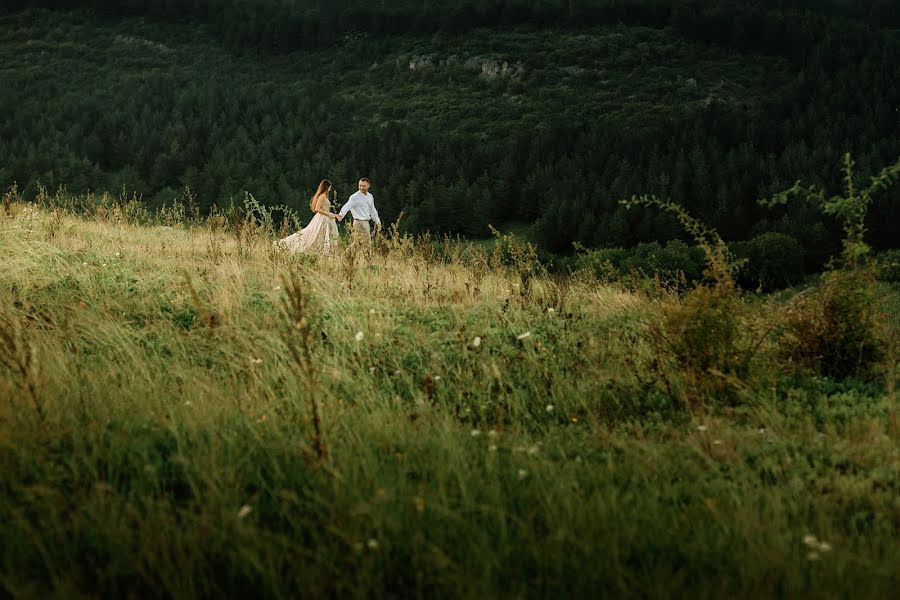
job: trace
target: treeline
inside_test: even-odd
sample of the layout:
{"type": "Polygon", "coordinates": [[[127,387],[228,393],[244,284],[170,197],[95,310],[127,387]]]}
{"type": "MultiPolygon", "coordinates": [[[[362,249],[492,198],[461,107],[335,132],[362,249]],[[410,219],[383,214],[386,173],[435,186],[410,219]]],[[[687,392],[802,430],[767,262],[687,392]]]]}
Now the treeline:
{"type": "MultiPolygon", "coordinates": [[[[246,67],[189,63],[176,73],[154,68],[124,75],[117,65],[92,62],[83,73],[77,55],[63,57],[68,61],[6,71],[8,85],[0,89],[0,183],[18,182],[30,194],[38,182],[69,185],[70,189],[137,189],[150,204],[171,200],[184,185],[194,189],[204,209],[251,191],[264,202],[303,207],[309,184],[325,174],[341,182],[354,182],[361,168],[375,183],[383,216],[391,220],[403,212],[405,228],[475,235],[487,235],[487,225],[514,221],[531,223],[542,248],[570,253],[574,241],[589,247],[626,247],[681,237],[684,233],[671,218],[648,211],[621,209],[618,199],[640,192],[672,198],[737,242],[773,232],[795,239],[805,250],[805,269],[819,269],[839,244],[838,228],[814,209],[800,204],[774,211],[760,209],[757,200],[802,179],[831,189],[840,185],[839,156],[851,151],[863,178],[900,158],[900,41],[889,2],[762,1],[746,4],[683,0],[582,2],[472,1],[364,3],[352,1],[318,2],[197,0],[184,2],[136,1],[119,3],[19,0],[6,8],[90,6],[103,20],[138,15],[154,20],[191,19],[205,23],[229,49],[271,52],[340,42],[348,35],[365,34],[366,43],[382,48],[394,43],[386,34],[506,26],[535,32],[537,24],[563,31],[609,21],[662,27],[673,35],[732,53],[775,56],[789,62],[790,78],[768,91],[760,109],[711,97],[702,111],[675,111],[627,126],[601,116],[586,118],[572,107],[597,90],[594,79],[581,79],[582,89],[570,90],[571,106],[547,103],[540,127],[518,128],[514,116],[502,127],[473,109],[473,117],[503,135],[477,136],[464,129],[413,121],[386,96],[378,112],[391,117],[378,124],[354,121],[354,107],[345,90],[330,90],[310,73],[296,74],[288,61],[277,62],[280,71],[261,84],[246,67]]],[[[879,196],[870,211],[868,239],[879,248],[895,247],[900,211],[897,189],[879,196]]],[[[527,75],[490,84],[497,102],[517,93],[539,94],[555,82],[527,75]]],[[[334,47],[335,69],[362,69],[352,59],[360,44],[334,47]]],[[[31,13],[20,21],[8,16],[3,26],[39,28],[43,13],[31,13]]],[[[413,97],[421,88],[397,74],[390,83],[413,97]]],[[[442,103],[443,97],[422,98],[422,105],[442,103]]],[[[153,25],[163,41],[169,28],[153,25]]]]}
{"type": "Polygon", "coordinates": [[[438,31],[460,32],[475,28],[520,25],[579,27],[619,23],[657,27],[676,26],[688,36],[751,50],[797,54],[822,40],[816,30],[797,23],[797,16],[827,28],[827,19],[836,16],[888,28],[900,25],[900,14],[893,0],[765,0],[749,3],[737,0],[393,0],[384,3],[359,0],[128,0],[122,2],[59,0],[6,0],[8,11],[26,8],[90,9],[107,18],[141,16],[165,21],[189,19],[210,24],[223,42],[234,49],[287,52],[340,42],[350,35],[365,33],[373,35],[422,34],[438,31]]]}

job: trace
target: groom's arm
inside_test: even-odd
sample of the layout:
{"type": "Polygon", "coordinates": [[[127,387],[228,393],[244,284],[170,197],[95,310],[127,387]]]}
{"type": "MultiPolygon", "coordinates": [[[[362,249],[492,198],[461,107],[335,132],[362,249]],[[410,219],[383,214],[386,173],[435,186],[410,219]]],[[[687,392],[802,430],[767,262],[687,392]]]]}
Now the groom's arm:
{"type": "Polygon", "coordinates": [[[371,203],[371,211],[372,219],[376,224],[377,228],[381,228],[382,224],[377,210],[374,204],[374,196],[371,203]]]}
{"type": "Polygon", "coordinates": [[[347,212],[353,208],[354,198],[351,196],[341,209],[339,213],[339,218],[343,219],[347,212]]]}

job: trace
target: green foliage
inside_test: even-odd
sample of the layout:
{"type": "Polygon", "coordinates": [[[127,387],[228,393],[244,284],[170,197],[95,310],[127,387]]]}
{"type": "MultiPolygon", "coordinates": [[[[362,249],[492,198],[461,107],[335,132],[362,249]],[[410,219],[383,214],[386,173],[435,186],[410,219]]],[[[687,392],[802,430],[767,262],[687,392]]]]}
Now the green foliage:
{"type": "MultiPolygon", "coordinates": [[[[51,191],[64,184],[75,192],[123,189],[155,211],[190,187],[203,217],[215,207],[241,206],[246,190],[266,205],[286,205],[301,215],[316,183],[325,176],[347,191],[361,174],[368,176],[386,222],[403,212],[408,232],[488,237],[487,223],[531,222],[541,249],[568,254],[575,240],[587,247],[625,247],[673,237],[674,221],[653,211],[622,212],[614,200],[636,192],[671,198],[730,239],[746,239],[773,229],[803,241],[812,264],[840,238],[818,214],[790,213],[785,222],[762,224],[756,200],[800,177],[821,185],[833,185],[827,148],[845,147],[857,156],[862,172],[873,173],[900,154],[895,108],[900,100],[890,78],[898,43],[880,9],[803,3],[716,3],[690,0],[566,2],[524,1],[361,2],[269,1],[82,3],[42,0],[4,4],[0,32],[0,61],[5,66],[0,109],[0,186],[19,181],[19,192],[30,201],[38,196],[38,182],[51,191]]],[[[870,208],[869,242],[878,249],[892,246],[898,205],[881,193],[870,208]]]]}
{"type": "Polygon", "coordinates": [[[879,380],[843,382],[741,367],[728,340],[769,321],[768,302],[744,307],[710,279],[683,298],[653,298],[602,285],[585,272],[557,281],[542,272],[531,275],[529,301],[519,301],[517,259],[531,265],[535,251],[519,238],[499,236],[498,268],[471,246],[392,232],[357,270],[350,290],[333,259],[270,255],[271,228],[257,227],[251,244],[234,235],[248,215],[167,226],[74,216],[66,208],[58,233],[49,240],[42,234],[52,211],[10,195],[7,209],[0,215],[0,511],[0,586],[11,597],[248,596],[348,596],[583,597],[604,589],[617,596],[887,596],[897,587],[893,558],[900,552],[896,468],[884,458],[896,451],[890,388],[879,380]],[[566,306],[538,304],[551,285],[566,286],[566,306]],[[645,329],[658,326],[677,347],[662,355],[645,329]],[[36,406],[23,394],[30,382],[36,406]],[[690,415],[680,403],[694,398],[690,415]]]}
{"type": "Polygon", "coordinates": [[[867,257],[870,248],[864,239],[866,213],[876,192],[887,190],[900,176],[900,161],[885,168],[864,189],[857,189],[854,180],[854,162],[847,153],[844,158],[844,175],[845,195],[826,196],[824,190],[814,187],[802,187],[800,182],[762,203],[769,206],[786,203],[792,196],[815,203],[827,214],[839,218],[843,225],[844,235],[841,260],[823,275],[821,285],[807,294],[800,296],[786,311],[784,317],[784,334],[779,341],[782,358],[794,367],[838,378],[869,374],[883,357],[885,346],[879,316],[875,306],[876,267],[867,257]]]}
{"type": "Polygon", "coordinates": [[[745,261],[737,274],[737,282],[745,288],[769,291],[793,285],[799,282],[805,274],[804,263],[804,249],[798,241],[790,236],[775,232],[768,232],[747,241],[733,243],[729,245],[730,252],[739,260],[745,261]]]}
{"type": "Polygon", "coordinates": [[[706,259],[706,268],[703,274],[717,285],[728,287],[733,285],[732,275],[740,266],[740,261],[734,261],[728,250],[727,246],[716,231],[688,213],[683,207],[671,201],[660,199],[654,196],[634,196],[630,199],[620,201],[621,205],[627,208],[643,207],[658,209],[673,214],[703,252],[706,259]]]}
{"type": "Polygon", "coordinates": [[[503,234],[495,228],[490,227],[495,239],[489,263],[494,269],[505,267],[515,273],[518,279],[518,287],[521,298],[526,299],[530,297],[532,280],[537,276],[546,272],[546,268],[540,263],[537,246],[511,233],[503,234]]]}
{"type": "Polygon", "coordinates": [[[834,270],[823,274],[820,285],[799,297],[786,308],[782,320],[783,331],[779,341],[781,356],[787,368],[801,369],[836,378],[867,376],[884,356],[884,341],[881,336],[880,319],[873,300],[874,275],[871,267],[849,270],[834,270]]]}
{"type": "Polygon", "coordinates": [[[691,284],[699,280],[706,260],[700,247],[690,247],[682,240],[671,240],[663,246],[657,242],[641,243],[632,249],[613,248],[587,249],[577,246],[578,256],[575,268],[588,268],[602,281],[623,283],[632,288],[640,286],[643,280],[657,278],[660,283],[666,286],[678,286],[686,283],[691,284]]]}
{"type": "Polygon", "coordinates": [[[900,160],[882,169],[878,175],[872,177],[867,187],[858,190],[854,180],[854,162],[849,153],[844,155],[843,179],[845,194],[827,197],[824,190],[815,186],[803,187],[799,180],[790,188],[777,194],[771,198],[761,201],[761,205],[770,207],[786,203],[793,197],[816,204],[825,214],[839,219],[842,224],[844,235],[843,239],[842,264],[844,268],[858,268],[871,247],[864,241],[866,215],[872,202],[872,196],[886,190],[900,178],[900,160]]]}
{"type": "Polygon", "coordinates": [[[879,280],[889,282],[896,283],[900,282],[900,249],[896,250],[890,250],[879,254],[876,259],[877,270],[876,275],[879,280]]]}
{"type": "Polygon", "coordinates": [[[706,260],[705,281],[699,281],[684,294],[666,294],[658,306],[658,314],[651,318],[644,335],[651,349],[648,366],[665,388],[673,402],[689,410],[705,405],[721,406],[738,404],[746,385],[757,376],[754,362],[766,332],[759,332],[749,317],[749,310],[736,287],[733,276],[742,263],[733,259],[726,245],[716,231],[692,216],[680,205],[651,196],[642,196],[620,201],[627,208],[644,207],[659,209],[673,214],[704,252],[706,260]]]}

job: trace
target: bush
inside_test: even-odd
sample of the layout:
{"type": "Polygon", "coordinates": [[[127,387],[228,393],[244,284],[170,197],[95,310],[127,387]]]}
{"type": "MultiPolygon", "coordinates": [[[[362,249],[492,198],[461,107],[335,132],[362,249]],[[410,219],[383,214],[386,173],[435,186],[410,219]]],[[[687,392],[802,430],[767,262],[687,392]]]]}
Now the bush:
{"type": "Polygon", "coordinates": [[[632,249],[608,248],[585,251],[579,256],[579,266],[593,270],[597,276],[606,281],[631,282],[638,278],[650,278],[657,276],[665,282],[685,281],[691,283],[700,279],[705,259],[701,248],[688,246],[685,242],[678,240],[671,240],[664,246],[657,242],[643,243],[632,249]]]}
{"type": "Polygon", "coordinates": [[[734,288],[726,283],[719,282],[711,285],[701,284],[690,289],[681,300],[673,295],[660,305],[660,318],[650,323],[646,335],[654,356],[650,367],[657,371],[657,376],[665,385],[674,400],[680,400],[690,409],[702,404],[735,405],[739,400],[739,393],[750,374],[750,367],[756,345],[752,343],[746,306],[734,288]]]}
{"type": "Polygon", "coordinates": [[[881,253],[876,260],[876,276],[878,280],[889,282],[900,282],[900,249],[893,249],[881,253]]]}
{"type": "MultiPolygon", "coordinates": [[[[648,323],[644,336],[650,348],[649,367],[674,403],[690,411],[702,405],[737,405],[747,382],[754,374],[753,364],[762,338],[754,342],[756,324],[734,283],[735,262],[718,233],[692,216],[680,205],[651,196],[642,196],[622,201],[622,205],[659,208],[674,215],[695,241],[705,265],[701,280],[683,294],[666,294],[659,305],[659,313],[648,323]]],[[[689,256],[691,251],[686,245],[678,246],[670,242],[674,255],[689,256]]]]}
{"type": "Polygon", "coordinates": [[[737,283],[745,288],[757,288],[768,291],[789,286],[798,282],[804,274],[804,249],[796,239],[785,234],[774,232],[768,232],[747,241],[737,242],[730,245],[730,250],[736,259],[745,259],[737,274],[737,283]]]}
{"type": "Polygon", "coordinates": [[[878,333],[879,327],[878,314],[872,298],[875,274],[870,267],[851,270],[835,270],[824,273],[821,285],[813,289],[808,295],[802,296],[788,307],[784,316],[783,332],[778,345],[783,364],[789,368],[800,369],[831,377],[842,378],[863,374],[882,358],[883,352],[878,333]]]}
{"type": "Polygon", "coordinates": [[[788,308],[784,317],[784,333],[778,345],[785,364],[837,378],[859,375],[872,370],[884,354],[885,343],[881,333],[882,326],[875,304],[876,265],[867,257],[870,249],[864,239],[865,217],[873,195],[886,190],[900,179],[900,161],[885,168],[864,187],[860,188],[855,181],[853,161],[849,154],[844,154],[844,195],[828,196],[823,189],[802,186],[800,182],[761,204],[771,206],[785,203],[793,196],[818,204],[826,215],[838,218],[842,223],[844,232],[841,255],[823,276],[821,285],[796,301],[788,308]]]}

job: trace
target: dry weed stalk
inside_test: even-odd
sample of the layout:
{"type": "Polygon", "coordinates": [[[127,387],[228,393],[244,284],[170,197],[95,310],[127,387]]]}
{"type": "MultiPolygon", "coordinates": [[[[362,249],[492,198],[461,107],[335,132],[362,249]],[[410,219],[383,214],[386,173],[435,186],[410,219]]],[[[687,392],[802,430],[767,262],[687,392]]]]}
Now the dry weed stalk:
{"type": "Polygon", "coordinates": [[[20,322],[9,310],[0,308],[0,366],[11,373],[15,380],[17,380],[23,392],[30,400],[40,420],[43,421],[45,417],[43,407],[38,397],[36,387],[36,372],[33,350],[27,339],[20,322]]]}
{"type": "Polygon", "coordinates": [[[896,390],[897,374],[900,369],[900,342],[895,339],[887,338],[891,340],[888,344],[883,365],[885,378],[885,385],[888,402],[888,412],[887,419],[888,431],[896,437],[900,437],[900,418],[897,413],[896,396],[896,390]]]}
{"type": "Polygon", "coordinates": [[[307,317],[310,313],[309,296],[304,292],[300,277],[292,270],[287,277],[282,275],[281,280],[284,291],[283,308],[287,323],[283,333],[284,340],[308,387],[309,399],[313,422],[312,444],[317,458],[321,461],[326,455],[326,450],[322,436],[320,413],[317,396],[319,392],[319,374],[315,354],[316,339],[307,317]]]}
{"type": "Polygon", "coordinates": [[[190,294],[193,307],[198,315],[206,326],[208,331],[210,332],[221,324],[221,320],[217,312],[208,306],[201,298],[194,285],[190,275],[186,270],[182,272],[182,276],[190,294]]]}
{"type": "Polygon", "coordinates": [[[224,235],[226,230],[227,224],[226,218],[220,213],[215,205],[213,205],[207,218],[208,237],[207,240],[207,252],[210,258],[216,265],[220,264],[224,255],[223,247],[224,245],[224,235]]]}
{"type": "MultiPolygon", "coordinates": [[[[357,270],[357,252],[358,244],[352,243],[340,254],[341,266],[341,271],[346,283],[348,289],[352,290],[355,277],[357,270]]],[[[349,223],[346,228],[350,231],[351,241],[353,234],[352,227],[349,223]]]]}
{"type": "Polygon", "coordinates": [[[19,205],[23,203],[23,200],[19,192],[17,183],[13,183],[0,197],[0,205],[2,205],[3,215],[9,217],[12,213],[12,209],[13,205],[19,205]]]}

